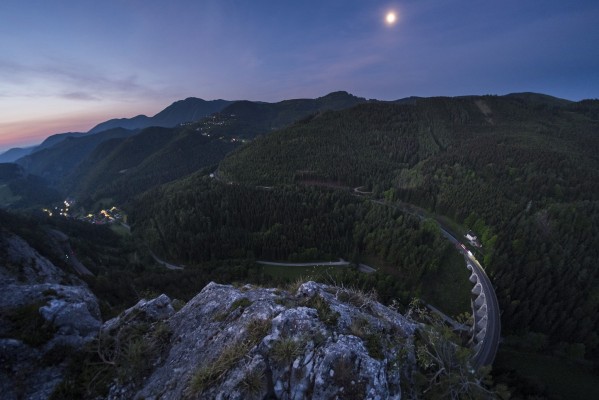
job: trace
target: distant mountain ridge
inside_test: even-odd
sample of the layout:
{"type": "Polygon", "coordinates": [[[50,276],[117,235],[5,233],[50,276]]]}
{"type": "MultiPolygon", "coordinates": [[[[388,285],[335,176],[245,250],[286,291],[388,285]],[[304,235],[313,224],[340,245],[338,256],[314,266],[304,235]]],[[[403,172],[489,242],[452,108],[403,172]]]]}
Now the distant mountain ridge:
{"type": "MultiPolygon", "coordinates": [[[[293,99],[274,103],[243,101],[237,101],[211,116],[189,125],[165,129],[147,128],[135,135],[100,145],[70,174],[64,177],[61,186],[71,194],[95,197],[111,196],[123,200],[134,194],[140,193],[154,186],[184,177],[200,169],[217,163],[243,141],[250,140],[261,134],[290,125],[297,121],[323,111],[344,109],[366,102],[366,99],[354,96],[346,92],[336,92],[314,99],[293,99]]],[[[171,115],[166,109],[160,117],[164,119],[171,115]]],[[[183,106],[186,100],[177,106],[183,106]]]]}
{"type": "MultiPolygon", "coordinates": [[[[253,101],[204,100],[191,97],[174,103],[152,117],[141,115],[137,117],[111,120],[99,124],[87,133],[72,132],[50,136],[29,155],[21,158],[17,161],[27,173],[41,176],[62,189],[76,195],[89,194],[93,196],[105,193],[110,185],[112,194],[123,191],[129,195],[143,192],[153,186],[180,178],[221,160],[223,156],[244,141],[287,127],[299,121],[308,122],[313,119],[325,116],[325,112],[352,108],[361,104],[391,104],[415,106],[423,102],[430,102],[433,98],[410,97],[389,102],[361,98],[344,91],[337,91],[315,99],[293,99],[272,103],[253,101]],[[97,131],[118,124],[133,127],[149,124],[164,128],[143,134],[144,128],[130,129],[120,127],[101,132],[97,131]],[[211,111],[210,118],[201,118],[211,111]],[[196,121],[181,126],[185,121],[196,121]],[[93,187],[94,195],[88,191],[93,187]]],[[[515,93],[501,97],[537,107],[583,107],[587,115],[594,115],[595,109],[592,104],[575,103],[542,94],[530,93],[515,93]]],[[[481,96],[461,96],[453,99],[474,99],[481,96]]]]}
{"type": "Polygon", "coordinates": [[[137,130],[152,126],[165,127],[174,127],[182,123],[191,122],[195,121],[219,111],[234,102],[232,101],[218,99],[209,101],[192,97],[187,98],[187,99],[176,101],[152,117],[144,115],[140,115],[130,118],[122,118],[112,119],[99,123],[87,132],[70,132],[54,134],[46,138],[43,142],[38,145],[22,148],[12,148],[0,154],[0,162],[14,162],[21,158],[53,146],[70,137],[80,137],[93,134],[112,129],[119,128],[123,128],[129,130],[137,130]]]}
{"type": "Polygon", "coordinates": [[[16,148],[12,148],[0,154],[0,163],[9,163],[14,161],[29,154],[34,150],[36,146],[29,146],[31,147],[19,148],[21,147],[16,148]]]}
{"type": "Polygon", "coordinates": [[[144,115],[139,115],[132,118],[125,118],[113,119],[100,123],[87,132],[91,134],[119,127],[127,129],[141,129],[152,126],[171,128],[185,122],[193,122],[212,114],[221,110],[233,102],[221,99],[208,101],[198,98],[190,97],[183,100],[177,101],[172,104],[152,117],[144,115]]]}
{"type": "Polygon", "coordinates": [[[13,162],[21,158],[42,150],[53,146],[70,137],[79,137],[87,135],[87,133],[81,132],[67,132],[65,133],[60,133],[51,135],[38,145],[22,148],[12,148],[3,153],[0,154],[0,162],[8,163],[13,162]]]}

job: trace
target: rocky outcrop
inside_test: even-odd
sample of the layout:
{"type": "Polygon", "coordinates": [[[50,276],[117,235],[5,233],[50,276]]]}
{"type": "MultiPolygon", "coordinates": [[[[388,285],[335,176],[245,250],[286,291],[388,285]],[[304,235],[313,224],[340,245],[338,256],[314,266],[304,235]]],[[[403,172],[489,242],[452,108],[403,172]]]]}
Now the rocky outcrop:
{"type": "Polygon", "coordinates": [[[42,256],[20,237],[0,229],[0,391],[3,399],[47,399],[64,377],[64,372],[70,355],[95,338],[102,324],[97,300],[86,285],[77,278],[66,273],[42,256]]]}
{"type": "Polygon", "coordinates": [[[49,283],[66,283],[70,277],[46,258],[42,256],[24,240],[18,236],[0,229],[0,285],[12,283],[26,284],[49,283]]]}
{"type": "Polygon", "coordinates": [[[149,302],[142,302],[104,325],[102,336],[107,335],[107,342],[122,342],[132,326],[142,321],[146,329],[143,334],[145,343],[157,343],[157,329],[168,332],[169,339],[159,347],[151,345],[141,372],[124,379],[124,373],[118,373],[110,388],[108,398],[115,399],[135,398],[140,399],[249,399],[275,398],[279,399],[332,398],[355,399],[401,399],[402,387],[410,384],[406,378],[414,364],[411,348],[415,325],[399,314],[358,291],[307,282],[294,292],[245,286],[238,288],[229,285],[209,284],[177,313],[173,313],[165,295],[149,302]]]}

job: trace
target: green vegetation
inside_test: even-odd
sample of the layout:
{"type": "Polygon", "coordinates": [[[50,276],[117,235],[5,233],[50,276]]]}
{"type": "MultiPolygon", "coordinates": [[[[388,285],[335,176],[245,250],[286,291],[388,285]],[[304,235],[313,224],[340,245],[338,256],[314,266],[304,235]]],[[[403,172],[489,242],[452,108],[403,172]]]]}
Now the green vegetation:
{"type": "Polygon", "coordinates": [[[74,399],[104,397],[108,392],[110,385],[117,381],[123,384],[139,382],[151,368],[154,363],[163,356],[170,342],[171,330],[165,322],[156,322],[151,324],[145,321],[143,313],[137,313],[128,316],[128,322],[114,332],[101,332],[97,339],[88,345],[84,351],[74,354],[64,379],[56,388],[52,394],[51,399],[74,399]]]}
{"type": "Polygon", "coordinates": [[[5,184],[1,184],[3,185],[0,185],[0,205],[4,206],[9,205],[15,203],[21,199],[21,197],[13,194],[9,186],[5,184]]]}
{"type": "MultiPolygon", "coordinates": [[[[78,188],[89,204],[105,196],[126,199],[133,235],[120,237],[112,232],[73,223],[0,216],[1,224],[23,235],[56,264],[67,267],[51,249],[39,227],[54,227],[68,233],[80,260],[97,275],[87,281],[101,299],[103,315],[113,315],[144,291],[163,292],[186,301],[212,279],[223,283],[254,282],[284,285],[299,276],[311,275],[311,268],[257,266],[255,260],[331,260],[342,257],[356,264],[363,262],[378,268],[378,273],[364,274],[348,267],[334,277],[336,284],[377,291],[382,302],[400,299],[404,308],[411,297],[420,297],[451,315],[469,308],[467,273],[460,258],[431,222],[390,207],[414,204],[459,232],[462,227],[475,230],[484,247],[476,254],[494,283],[501,308],[503,334],[529,338],[532,331],[541,333],[548,348],[563,348],[596,363],[599,359],[599,268],[599,170],[599,101],[571,102],[528,93],[506,96],[416,99],[407,103],[366,103],[340,111],[319,111],[348,103],[344,94],[323,98],[321,106],[299,101],[274,106],[248,102],[236,103],[229,113],[214,117],[212,126],[206,121],[172,130],[149,130],[138,136],[101,144],[64,186],[78,188]],[[294,125],[263,136],[240,148],[226,140],[233,135],[247,137],[282,127],[300,118],[294,125]],[[151,248],[159,257],[187,267],[179,272],[156,267],[146,248],[151,248]],[[236,147],[218,167],[218,178],[209,178],[218,161],[236,147]]],[[[422,336],[421,346],[433,355],[439,334],[422,336]]],[[[420,357],[427,374],[443,364],[420,357]]],[[[451,352],[450,366],[466,358],[461,351],[451,352]]],[[[333,278],[329,272],[312,276],[325,282],[333,278]]],[[[334,320],[324,309],[321,320],[334,320]]],[[[28,192],[9,188],[14,195],[28,192]]],[[[447,384],[453,377],[440,377],[447,384]]]]}
{"type": "Polygon", "coordinates": [[[82,160],[86,159],[98,144],[108,140],[112,140],[133,135],[135,131],[119,128],[109,130],[93,135],[77,135],[63,139],[62,141],[20,159],[19,163],[27,173],[39,176],[43,176],[47,183],[55,186],[64,178],[67,171],[73,171],[82,160]]]}
{"type": "Polygon", "coordinates": [[[40,308],[44,306],[45,302],[41,301],[23,306],[4,312],[0,320],[4,320],[11,329],[4,333],[3,337],[18,339],[31,346],[36,347],[41,346],[54,337],[56,330],[52,323],[45,320],[40,312],[40,308]]]}
{"type": "Polygon", "coordinates": [[[505,399],[509,398],[509,392],[505,385],[499,384],[494,387],[490,374],[490,367],[485,367],[476,371],[472,369],[470,362],[472,350],[464,346],[461,339],[433,314],[429,313],[419,302],[413,301],[410,307],[409,313],[411,317],[425,324],[417,330],[414,348],[418,370],[414,372],[413,376],[416,392],[422,394],[426,394],[426,398],[435,399],[483,399],[496,398],[505,399]]]}
{"type": "Polygon", "coordinates": [[[367,350],[370,356],[376,359],[382,360],[384,358],[383,347],[383,335],[379,332],[374,332],[367,319],[359,318],[354,320],[350,326],[350,330],[352,334],[362,339],[367,350]]]}
{"type": "Polygon", "coordinates": [[[252,319],[248,324],[247,330],[248,338],[251,343],[259,343],[267,335],[271,328],[271,320],[265,319],[252,319]]]}
{"type": "Polygon", "coordinates": [[[45,181],[38,177],[33,175],[18,176],[3,182],[0,178],[0,208],[19,209],[29,209],[42,206],[56,201],[60,199],[59,193],[55,190],[47,185],[45,181]]]}
{"type": "Polygon", "coordinates": [[[298,357],[302,354],[305,344],[288,337],[284,337],[274,342],[270,351],[269,356],[276,362],[282,364],[291,364],[298,357]]]}
{"type": "MultiPolygon", "coordinates": [[[[227,185],[199,174],[149,192],[140,198],[130,215],[135,225],[135,231],[160,257],[178,264],[199,265],[215,260],[240,259],[293,260],[333,260],[342,257],[355,263],[373,254],[388,265],[384,272],[367,277],[348,268],[325,268],[310,276],[314,279],[326,282],[331,277],[342,282],[348,281],[358,287],[367,283],[375,287],[384,302],[399,297],[406,303],[421,290],[420,281],[426,276],[435,276],[450,245],[439,235],[438,230],[431,230],[428,224],[399,210],[356,197],[347,192],[307,187],[285,187],[268,190],[240,185],[227,185]]],[[[304,268],[260,266],[259,279],[281,285],[291,281],[298,275],[306,275],[304,268]]],[[[465,298],[469,298],[468,293],[462,293],[465,298]]]]}
{"type": "Polygon", "coordinates": [[[240,384],[243,391],[249,398],[255,398],[263,393],[264,387],[265,389],[266,379],[263,371],[258,369],[247,369],[245,374],[240,384]]]}
{"type": "Polygon", "coordinates": [[[228,312],[231,312],[239,308],[244,309],[248,307],[252,304],[252,301],[246,298],[241,298],[239,299],[234,301],[230,307],[228,312]]]}
{"type": "Polygon", "coordinates": [[[318,314],[318,318],[324,323],[332,327],[336,327],[339,317],[339,313],[331,309],[329,303],[319,295],[315,295],[309,299],[305,302],[305,306],[316,309],[318,314]]]}
{"type": "MultiPolygon", "coordinates": [[[[99,197],[114,196],[122,204],[136,195],[160,184],[182,178],[202,168],[215,165],[242,142],[273,130],[281,128],[321,111],[342,109],[367,101],[344,92],[336,92],[317,99],[301,99],[270,103],[242,101],[232,103],[223,109],[226,103],[221,102],[208,107],[200,105],[203,111],[198,114],[192,114],[189,110],[199,106],[190,105],[190,99],[185,100],[186,104],[174,104],[153,118],[159,123],[144,129],[126,129],[117,127],[110,121],[102,125],[105,129],[90,135],[74,135],[19,160],[26,173],[44,176],[48,183],[71,195],[76,195],[82,203],[89,206],[99,197]],[[177,126],[175,115],[199,115],[215,110],[219,112],[194,123],[177,126]],[[176,126],[172,128],[164,128],[160,126],[176,126]]],[[[7,167],[0,171],[0,183],[4,175],[15,174],[7,167]]],[[[130,127],[142,127],[149,122],[131,121],[130,127]]],[[[35,197],[35,191],[26,193],[35,197]]]]}
{"type": "Polygon", "coordinates": [[[151,127],[145,129],[138,134],[128,138],[103,142],[84,160],[72,174],[64,179],[63,186],[68,192],[80,195],[85,203],[93,203],[96,198],[111,197],[122,203],[134,196],[153,187],[188,175],[202,168],[215,164],[236,147],[236,143],[216,138],[207,138],[190,127],[164,128],[151,127]]]}
{"type": "Polygon", "coordinates": [[[496,380],[510,386],[513,395],[522,397],[540,393],[552,398],[574,399],[599,398],[599,389],[597,385],[597,376],[589,369],[570,360],[565,360],[561,357],[531,352],[504,348],[499,351],[494,367],[496,380]]]}
{"type": "Polygon", "coordinates": [[[421,290],[421,298],[428,303],[433,305],[448,315],[455,316],[465,312],[471,312],[470,295],[472,288],[472,283],[469,281],[470,271],[466,268],[464,258],[457,252],[451,248],[446,250],[445,254],[440,265],[435,274],[430,274],[425,277],[420,284],[421,290]]]}
{"type": "Polygon", "coordinates": [[[325,281],[328,277],[343,274],[348,267],[346,266],[288,266],[266,265],[262,265],[261,267],[264,274],[268,279],[271,279],[276,282],[292,282],[300,278],[304,282],[308,280],[325,281]]]}

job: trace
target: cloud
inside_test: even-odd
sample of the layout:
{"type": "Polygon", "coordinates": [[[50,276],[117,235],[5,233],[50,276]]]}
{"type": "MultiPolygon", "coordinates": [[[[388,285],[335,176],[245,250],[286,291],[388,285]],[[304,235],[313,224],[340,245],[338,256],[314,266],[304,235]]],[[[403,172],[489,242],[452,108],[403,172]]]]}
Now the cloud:
{"type": "Polygon", "coordinates": [[[101,100],[100,99],[100,98],[96,96],[89,93],[83,92],[69,92],[67,93],[62,93],[61,97],[72,100],[97,101],[101,100]]]}
{"type": "Polygon", "coordinates": [[[135,74],[131,74],[124,76],[99,69],[95,66],[72,62],[64,60],[48,59],[38,65],[24,64],[0,59],[0,78],[7,87],[3,88],[1,97],[56,97],[87,101],[116,96],[122,99],[133,99],[157,95],[159,91],[140,82],[140,78],[135,74]]]}

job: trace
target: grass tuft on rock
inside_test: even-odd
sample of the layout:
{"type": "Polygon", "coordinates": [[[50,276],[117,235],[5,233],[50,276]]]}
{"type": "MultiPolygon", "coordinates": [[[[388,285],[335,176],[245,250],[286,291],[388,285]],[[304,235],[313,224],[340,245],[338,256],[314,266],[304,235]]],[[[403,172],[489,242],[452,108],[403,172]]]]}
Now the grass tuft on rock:
{"type": "Polygon", "coordinates": [[[251,347],[251,344],[247,342],[238,342],[225,348],[215,360],[204,365],[197,370],[193,375],[190,382],[190,390],[194,393],[201,393],[206,389],[215,385],[222,380],[229,370],[243,358],[247,354],[251,347]]]}
{"type": "Polygon", "coordinates": [[[304,344],[294,340],[291,338],[282,338],[274,343],[271,349],[270,354],[271,357],[275,362],[283,364],[293,362],[296,358],[302,354],[304,344]]]}

